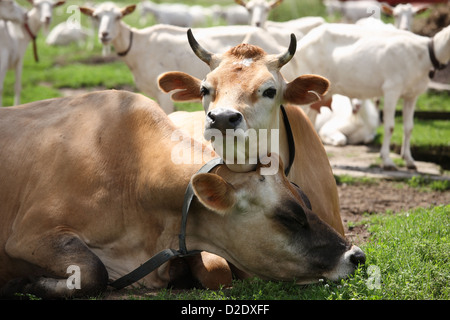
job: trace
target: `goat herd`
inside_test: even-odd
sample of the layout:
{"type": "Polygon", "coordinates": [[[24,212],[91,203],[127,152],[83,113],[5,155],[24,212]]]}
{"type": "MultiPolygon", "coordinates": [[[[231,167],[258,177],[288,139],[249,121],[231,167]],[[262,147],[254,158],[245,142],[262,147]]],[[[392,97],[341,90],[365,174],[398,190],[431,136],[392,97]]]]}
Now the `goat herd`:
{"type": "MultiPolygon", "coordinates": [[[[93,6],[80,6],[81,13],[92,17],[92,24],[97,30],[99,39],[105,47],[113,46],[116,52],[132,71],[136,85],[140,91],[157,100],[166,113],[173,112],[173,103],[168,94],[160,91],[157,80],[159,75],[168,71],[179,70],[201,79],[211,70],[194,56],[186,38],[186,27],[193,27],[192,32],[204,48],[213,52],[222,53],[241,42],[257,45],[270,54],[284,51],[289,41],[291,33],[295,34],[297,41],[297,50],[292,61],[281,69],[283,76],[290,81],[303,74],[318,74],[330,80],[331,85],[320,105],[303,106],[324,143],[336,145],[367,143],[373,140],[379,121],[379,114],[373,100],[384,97],[384,137],[381,149],[381,156],[384,168],[395,169],[395,165],[389,156],[389,145],[394,126],[394,111],[399,98],[404,100],[403,111],[404,131],[402,154],[408,168],[414,169],[415,165],[410,150],[410,142],[415,104],[419,95],[426,91],[435,70],[443,68],[450,59],[450,26],[445,27],[432,38],[417,35],[410,31],[413,16],[427,9],[406,4],[394,7],[374,1],[351,1],[323,0],[328,13],[339,12],[347,23],[328,23],[321,17],[305,17],[283,22],[268,21],[269,11],[282,4],[282,0],[253,0],[249,1],[235,0],[236,5],[225,7],[215,5],[210,7],[192,6],[177,4],[157,4],[147,1],[121,8],[110,1],[93,6]],[[144,23],[148,14],[152,14],[158,24],[140,29],[129,26],[121,19],[134,12],[137,7],[141,13],[140,23],[144,23]],[[379,20],[381,11],[395,16],[395,26],[379,20]],[[219,17],[227,22],[227,26],[204,27],[205,21],[213,24],[219,17]]],[[[35,40],[40,28],[48,28],[51,21],[53,8],[62,5],[65,1],[43,0],[27,0],[34,6],[28,11],[11,0],[0,0],[0,93],[0,106],[5,74],[8,69],[15,69],[15,95],[14,104],[20,104],[21,77],[24,54],[30,41],[35,48],[35,40]]],[[[47,44],[65,44],[88,36],[91,32],[82,28],[74,28],[65,22],[54,28],[47,38],[47,44]]]]}

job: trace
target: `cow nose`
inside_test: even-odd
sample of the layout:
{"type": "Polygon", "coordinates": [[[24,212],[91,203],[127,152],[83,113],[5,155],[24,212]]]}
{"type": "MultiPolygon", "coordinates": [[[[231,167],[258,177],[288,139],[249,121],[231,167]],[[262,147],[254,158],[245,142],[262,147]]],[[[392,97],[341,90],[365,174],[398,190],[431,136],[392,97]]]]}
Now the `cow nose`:
{"type": "Polygon", "coordinates": [[[366,258],[365,254],[364,253],[360,248],[356,246],[352,246],[351,250],[353,251],[350,257],[350,261],[356,266],[365,264],[366,258]]]}
{"type": "Polygon", "coordinates": [[[208,123],[209,121],[210,128],[218,129],[224,132],[227,129],[236,129],[242,121],[242,114],[236,111],[228,109],[216,109],[207,113],[207,117],[208,123]]]}

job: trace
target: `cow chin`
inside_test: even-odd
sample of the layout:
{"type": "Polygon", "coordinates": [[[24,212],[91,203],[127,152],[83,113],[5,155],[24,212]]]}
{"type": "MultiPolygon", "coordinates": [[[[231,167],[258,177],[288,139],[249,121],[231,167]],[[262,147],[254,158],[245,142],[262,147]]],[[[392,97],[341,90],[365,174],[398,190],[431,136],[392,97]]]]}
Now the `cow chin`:
{"type": "MultiPolygon", "coordinates": [[[[295,280],[295,283],[299,285],[304,285],[317,283],[324,279],[331,281],[337,281],[348,278],[357,269],[359,264],[365,264],[365,256],[362,250],[356,246],[352,246],[350,249],[343,253],[334,267],[330,271],[325,271],[309,266],[305,260],[303,264],[292,264],[287,268],[278,268],[270,270],[270,268],[266,268],[260,269],[261,265],[259,265],[257,270],[251,270],[251,267],[240,266],[237,262],[236,265],[246,272],[265,280],[282,281],[290,281],[295,280]]],[[[284,260],[284,267],[286,267],[286,260],[284,260]]]]}

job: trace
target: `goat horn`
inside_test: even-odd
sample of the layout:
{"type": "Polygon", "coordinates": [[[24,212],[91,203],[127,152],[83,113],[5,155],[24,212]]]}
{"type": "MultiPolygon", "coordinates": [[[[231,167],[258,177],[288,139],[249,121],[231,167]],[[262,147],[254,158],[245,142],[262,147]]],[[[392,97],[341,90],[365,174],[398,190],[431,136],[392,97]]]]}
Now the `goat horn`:
{"type": "Polygon", "coordinates": [[[201,47],[194,37],[192,32],[189,28],[187,32],[188,40],[188,41],[193,51],[196,55],[198,57],[207,64],[211,65],[212,58],[213,54],[201,47]]]}
{"type": "Polygon", "coordinates": [[[290,61],[296,52],[297,42],[295,34],[292,33],[290,37],[290,43],[289,47],[287,51],[277,56],[278,60],[278,67],[280,68],[290,61]]]}

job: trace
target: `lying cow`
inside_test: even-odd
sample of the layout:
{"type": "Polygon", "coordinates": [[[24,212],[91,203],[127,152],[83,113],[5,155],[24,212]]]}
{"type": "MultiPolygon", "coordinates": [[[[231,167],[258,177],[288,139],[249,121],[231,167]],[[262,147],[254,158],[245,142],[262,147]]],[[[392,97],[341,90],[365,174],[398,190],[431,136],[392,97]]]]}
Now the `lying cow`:
{"type": "MultiPolygon", "coordinates": [[[[211,71],[203,81],[183,72],[169,72],[161,75],[158,82],[164,92],[177,91],[172,94],[172,99],[177,101],[202,100],[205,112],[201,111],[193,113],[177,112],[170,115],[172,121],[192,134],[200,132],[195,138],[201,139],[202,129],[196,131],[193,124],[198,123],[205,128],[205,134],[212,130],[221,129],[227,135],[226,129],[240,129],[244,131],[255,129],[258,133],[262,129],[268,130],[269,135],[273,130],[279,133],[279,140],[269,147],[268,153],[276,146],[285,166],[290,168],[288,179],[301,187],[311,201],[312,207],[319,217],[344,236],[344,230],[340,215],[339,200],[335,181],[326,152],[313,126],[301,108],[290,104],[302,105],[315,102],[327,91],[328,81],[320,76],[310,75],[302,75],[290,82],[286,81],[280,72],[280,68],[287,64],[295,53],[296,37],[291,36],[291,43],[288,50],[279,54],[266,54],[261,48],[248,44],[241,44],[222,54],[212,54],[200,46],[190,33],[190,43],[196,55],[210,66],[211,71]],[[283,103],[288,121],[285,121],[280,105],[283,103]],[[289,142],[291,136],[293,141],[289,142]]],[[[234,159],[228,159],[228,165],[232,170],[243,171],[251,169],[251,165],[248,161],[244,164],[233,163],[234,159]]],[[[217,150],[222,148],[217,142],[213,142],[213,147],[217,150]]]]}
{"type": "MultiPolygon", "coordinates": [[[[297,189],[286,178],[282,169],[271,175],[263,175],[263,167],[247,173],[234,173],[221,163],[209,173],[196,173],[202,165],[193,163],[178,165],[173,162],[173,148],[186,150],[194,155],[216,157],[213,151],[205,152],[205,146],[188,138],[177,141],[171,138],[176,128],[155,102],[141,95],[117,91],[103,91],[72,97],[40,101],[14,107],[0,109],[0,221],[0,291],[2,296],[23,292],[49,298],[89,295],[104,291],[109,282],[130,272],[156,253],[164,249],[177,247],[184,193],[190,180],[196,196],[192,202],[186,229],[186,245],[189,250],[204,250],[220,255],[242,270],[265,279],[296,280],[300,283],[314,282],[323,277],[335,280],[348,275],[365,259],[363,252],[349,243],[307,208],[297,189]],[[81,282],[79,288],[67,284],[70,273],[78,268],[81,282]]],[[[149,289],[166,287],[174,273],[170,260],[141,280],[149,289]]],[[[212,276],[207,262],[196,259],[191,265],[193,274],[201,281],[212,276]]],[[[281,169],[283,163],[274,155],[270,162],[281,169]]]]}

